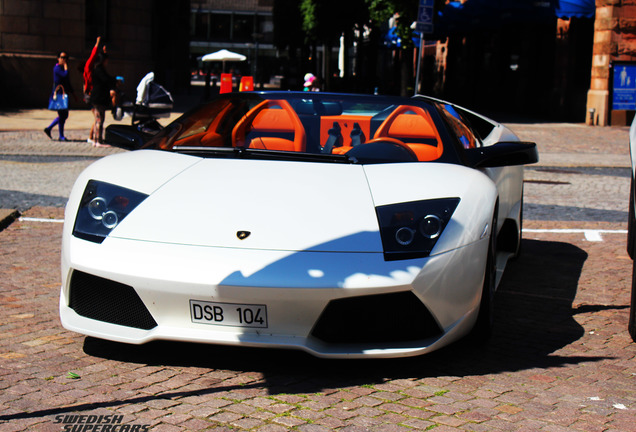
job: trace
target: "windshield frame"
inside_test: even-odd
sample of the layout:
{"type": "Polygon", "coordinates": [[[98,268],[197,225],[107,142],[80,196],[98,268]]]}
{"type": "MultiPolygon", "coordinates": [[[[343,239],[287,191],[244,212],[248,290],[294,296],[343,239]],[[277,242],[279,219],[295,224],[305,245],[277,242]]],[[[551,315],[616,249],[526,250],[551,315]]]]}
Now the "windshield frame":
{"type": "MultiPolygon", "coordinates": [[[[246,158],[249,153],[249,158],[347,163],[363,163],[422,162],[422,160],[388,156],[396,150],[384,152],[384,144],[396,147],[396,143],[384,143],[375,147],[375,151],[380,151],[380,156],[368,158],[358,151],[360,157],[345,157],[341,154],[324,154],[325,128],[332,122],[343,128],[343,136],[351,135],[349,146],[354,145],[354,127],[362,127],[362,134],[368,143],[379,128],[397,107],[405,106],[414,108],[407,114],[414,114],[413,109],[424,114],[436,132],[438,146],[442,146],[441,154],[433,161],[445,163],[462,164],[456,138],[454,138],[434,101],[405,97],[314,92],[295,92],[265,91],[261,92],[244,92],[223,94],[186,112],[152,138],[143,148],[171,151],[206,157],[227,157],[246,158]],[[237,124],[266,101],[278,101],[276,109],[287,109],[291,107],[301,123],[306,143],[296,144],[295,151],[289,151],[285,148],[253,148],[253,141],[246,146],[236,135],[237,124]],[[210,145],[191,145],[203,134],[217,141],[210,145]],[[227,115],[226,119],[219,120],[219,115],[227,115]],[[244,150],[235,152],[236,147],[244,150]]],[[[288,139],[296,141],[295,134],[288,139]]],[[[373,141],[386,141],[376,137],[373,141]]]]}

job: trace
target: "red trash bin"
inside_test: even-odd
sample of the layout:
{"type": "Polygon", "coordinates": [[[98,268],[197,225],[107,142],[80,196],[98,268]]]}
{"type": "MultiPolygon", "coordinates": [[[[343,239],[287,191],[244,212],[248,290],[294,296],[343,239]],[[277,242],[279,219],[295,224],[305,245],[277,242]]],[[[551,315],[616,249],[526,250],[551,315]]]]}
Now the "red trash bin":
{"type": "Polygon", "coordinates": [[[240,82],[239,91],[252,91],[254,90],[253,77],[251,76],[243,76],[240,82]]]}
{"type": "Polygon", "coordinates": [[[219,92],[220,94],[233,92],[232,91],[232,74],[228,73],[222,73],[221,75],[220,90],[219,92]]]}

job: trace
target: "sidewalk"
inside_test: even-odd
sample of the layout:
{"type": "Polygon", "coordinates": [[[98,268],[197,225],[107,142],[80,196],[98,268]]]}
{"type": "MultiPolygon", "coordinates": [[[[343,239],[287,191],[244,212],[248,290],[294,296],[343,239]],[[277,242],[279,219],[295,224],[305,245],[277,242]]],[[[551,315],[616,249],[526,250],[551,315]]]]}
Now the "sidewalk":
{"type": "MultiPolygon", "coordinates": [[[[0,112],[0,132],[15,131],[41,131],[50,124],[56,116],[56,112],[45,109],[20,109],[20,110],[0,112]]],[[[70,114],[65,126],[65,130],[85,130],[87,136],[94,119],[92,112],[87,109],[85,110],[70,110],[70,114]]],[[[104,128],[112,124],[130,124],[130,118],[125,118],[120,121],[115,121],[111,113],[107,113],[104,124],[104,128]]],[[[181,112],[172,112],[170,118],[161,119],[160,123],[167,125],[183,113],[181,112]]],[[[53,137],[56,137],[57,128],[54,130],[53,137]]]]}
{"type": "MultiPolygon", "coordinates": [[[[58,141],[59,132],[56,126],[52,132],[52,139],[48,138],[43,131],[55,118],[56,113],[45,109],[36,109],[32,110],[20,110],[5,112],[0,112],[0,156],[31,156],[100,157],[115,153],[123,152],[128,150],[116,147],[94,147],[87,142],[89,135],[90,128],[94,120],[91,110],[71,110],[65,126],[65,135],[68,141],[62,142],[58,141]]],[[[131,125],[131,117],[126,117],[120,121],[114,120],[111,113],[107,112],[103,130],[112,124],[131,125]]],[[[182,112],[174,111],[169,118],[160,119],[160,123],[165,126],[180,116],[182,112]]]]}

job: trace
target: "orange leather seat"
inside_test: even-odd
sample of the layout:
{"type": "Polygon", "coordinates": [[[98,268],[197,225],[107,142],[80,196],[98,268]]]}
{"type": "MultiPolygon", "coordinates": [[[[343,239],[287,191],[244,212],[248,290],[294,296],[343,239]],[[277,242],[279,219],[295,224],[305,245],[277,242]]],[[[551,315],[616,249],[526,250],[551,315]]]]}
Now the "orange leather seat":
{"type": "Polygon", "coordinates": [[[295,112],[286,100],[267,100],[260,103],[246,114],[244,118],[240,120],[234,128],[232,134],[232,140],[233,146],[245,146],[249,148],[303,152],[306,148],[306,135],[303,126],[295,112]],[[264,135],[254,137],[246,144],[247,134],[264,135]],[[293,134],[293,140],[283,137],[293,134]]]}
{"type": "Polygon", "coordinates": [[[175,130],[175,134],[179,135],[177,139],[173,144],[170,139],[162,142],[162,148],[167,148],[173,146],[191,146],[222,147],[225,143],[224,134],[221,130],[221,124],[232,107],[229,103],[227,105],[219,107],[215,105],[210,109],[203,110],[199,112],[199,117],[185,131],[175,130]],[[212,118],[211,122],[208,120],[212,118]]]}
{"type": "Polygon", "coordinates": [[[438,159],[443,153],[443,144],[428,112],[421,107],[404,105],[400,105],[388,116],[376,131],[374,135],[374,139],[385,137],[395,138],[405,143],[408,147],[412,149],[419,161],[433,161],[438,159]]]}

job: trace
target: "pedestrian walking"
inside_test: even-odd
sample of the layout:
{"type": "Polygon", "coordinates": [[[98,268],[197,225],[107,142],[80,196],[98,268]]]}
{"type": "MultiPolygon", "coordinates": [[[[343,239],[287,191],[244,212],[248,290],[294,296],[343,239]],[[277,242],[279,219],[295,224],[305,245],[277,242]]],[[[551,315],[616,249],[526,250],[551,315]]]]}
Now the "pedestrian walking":
{"type": "Polygon", "coordinates": [[[58,125],[59,133],[59,141],[67,141],[64,132],[64,125],[69,116],[68,103],[68,96],[72,95],[76,98],[75,94],[70,82],[68,66],[68,54],[63,51],[58,54],[57,62],[53,69],[53,89],[50,98],[49,109],[57,111],[57,116],[53,121],[44,131],[47,136],[52,139],[51,131],[54,127],[58,125]],[[66,98],[66,105],[59,104],[66,98]]]}
{"type": "Polygon", "coordinates": [[[105,53],[100,53],[93,69],[92,80],[93,85],[89,99],[93,107],[94,120],[94,131],[93,129],[94,146],[106,146],[103,142],[103,127],[105,119],[106,111],[113,107],[116,96],[116,79],[111,76],[107,71],[106,67],[108,62],[108,55],[105,53]]]}
{"type": "Polygon", "coordinates": [[[303,91],[319,92],[320,90],[320,83],[318,78],[311,73],[307,73],[304,77],[305,82],[303,91]]]}
{"type": "MultiPolygon", "coordinates": [[[[84,86],[84,101],[88,104],[90,104],[90,96],[93,86],[92,82],[93,70],[97,57],[100,52],[105,53],[106,51],[106,47],[101,45],[101,37],[97,37],[96,43],[87,61],[84,66],[83,72],[84,86]]],[[[95,144],[95,122],[92,123],[87,143],[95,144]]],[[[92,106],[90,110],[93,110],[92,106]]]]}

